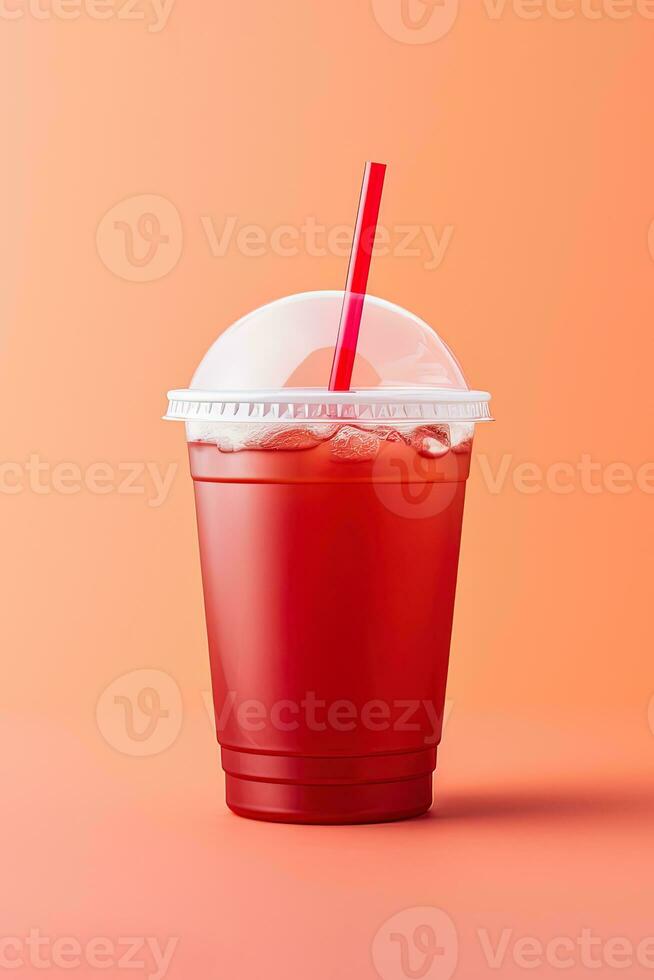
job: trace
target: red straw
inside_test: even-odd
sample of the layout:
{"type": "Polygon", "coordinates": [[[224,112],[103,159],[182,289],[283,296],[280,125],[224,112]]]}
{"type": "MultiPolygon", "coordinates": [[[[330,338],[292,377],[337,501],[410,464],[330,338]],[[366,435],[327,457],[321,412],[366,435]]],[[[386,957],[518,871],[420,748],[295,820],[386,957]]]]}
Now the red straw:
{"type": "Polygon", "coordinates": [[[374,241],[384,180],[386,165],[368,161],[365,166],[343,303],[334,357],[329,384],[329,391],[348,391],[350,387],[374,241]]]}

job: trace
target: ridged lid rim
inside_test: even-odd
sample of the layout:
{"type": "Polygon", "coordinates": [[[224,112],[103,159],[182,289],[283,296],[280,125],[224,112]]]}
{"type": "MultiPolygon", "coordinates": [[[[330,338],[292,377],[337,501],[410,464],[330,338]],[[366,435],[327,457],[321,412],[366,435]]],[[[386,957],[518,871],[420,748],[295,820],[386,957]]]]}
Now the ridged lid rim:
{"type": "Polygon", "coordinates": [[[251,421],[290,422],[303,419],[344,419],[417,421],[428,420],[481,422],[492,420],[489,407],[490,393],[482,391],[438,388],[413,389],[389,387],[338,392],[321,389],[229,390],[175,389],[168,392],[169,405],[163,419],[183,422],[202,421],[251,421]]]}

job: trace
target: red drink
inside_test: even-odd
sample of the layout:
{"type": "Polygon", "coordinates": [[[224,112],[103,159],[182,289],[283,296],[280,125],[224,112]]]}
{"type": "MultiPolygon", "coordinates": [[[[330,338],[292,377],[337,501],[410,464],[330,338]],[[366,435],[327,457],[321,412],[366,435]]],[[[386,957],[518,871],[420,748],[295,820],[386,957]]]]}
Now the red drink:
{"type": "Polygon", "coordinates": [[[320,823],[364,822],[408,817],[428,810],[432,799],[432,776],[441,732],[465,486],[470,464],[470,439],[449,449],[450,430],[445,426],[377,430],[325,424],[298,429],[269,427],[263,441],[268,448],[226,452],[211,443],[190,442],[189,453],[195,492],[216,721],[226,779],[228,806],[241,815],[269,820],[320,823]]]}
{"type": "MultiPolygon", "coordinates": [[[[367,294],[361,310],[351,304],[364,286],[354,274],[346,292],[314,292],[285,297],[251,312],[223,331],[200,362],[189,388],[170,390],[166,418],[185,422],[195,491],[215,709],[229,807],[241,815],[276,821],[340,823],[396,819],[422,813],[430,807],[437,746],[441,733],[464,496],[475,425],[490,418],[489,393],[470,389],[454,355],[427,323],[393,303],[367,294]],[[355,327],[358,334],[349,390],[341,390],[342,351],[352,351],[355,327]],[[340,321],[343,341],[334,356],[334,342],[340,321]],[[334,383],[324,388],[331,363],[334,383]]],[[[364,187],[362,227],[367,226],[370,198],[364,187]]]]}

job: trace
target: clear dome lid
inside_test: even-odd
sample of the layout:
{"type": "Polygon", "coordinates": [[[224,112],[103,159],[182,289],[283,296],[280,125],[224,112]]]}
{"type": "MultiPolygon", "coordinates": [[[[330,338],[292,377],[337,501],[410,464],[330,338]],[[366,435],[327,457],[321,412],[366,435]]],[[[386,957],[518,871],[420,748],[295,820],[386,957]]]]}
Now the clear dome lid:
{"type": "Polygon", "coordinates": [[[478,421],[490,419],[488,392],[470,390],[456,358],[447,345],[427,323],[401,307],[369,294],[365,298],[350,392],[335,392],[327,389],[344,295],[342,291],[319,291],[287,296],[257,309],[237,321],[220,335],[196,369],[190,388],[170,391],[167,418],[188,421],[275,421],[323,418],[478,421]]]}

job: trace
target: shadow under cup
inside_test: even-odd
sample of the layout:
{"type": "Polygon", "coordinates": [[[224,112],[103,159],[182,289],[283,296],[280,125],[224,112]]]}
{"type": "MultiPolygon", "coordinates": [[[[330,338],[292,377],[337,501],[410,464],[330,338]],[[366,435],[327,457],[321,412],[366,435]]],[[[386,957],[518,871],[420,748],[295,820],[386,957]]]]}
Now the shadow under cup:
{"type": "Polygon", "coordinates": [[[194,483],[217,734],[221,747],[228,807],[244,816],[273,821],[315,823],[353,823],[399,819],[421,814],[431,807],[433,773],[442,724],[465,488],[470,465],[472,438],[451,447],[448,426],[438,426],[446,444],[438,456],[424,455],[421,444],[378,426],[373,430],[335,425],[331,436],[297,448],[242,448],[229,452],[212,442],[189,441],[190,466],[194,483]]]}

